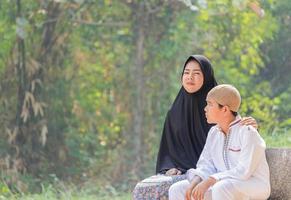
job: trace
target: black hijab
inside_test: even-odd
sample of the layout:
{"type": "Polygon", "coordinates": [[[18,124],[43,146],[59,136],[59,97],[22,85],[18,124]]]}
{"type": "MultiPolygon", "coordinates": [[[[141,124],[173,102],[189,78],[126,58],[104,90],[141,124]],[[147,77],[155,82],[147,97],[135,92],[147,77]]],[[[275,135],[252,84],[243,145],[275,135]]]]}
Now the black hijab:
{"type": "Polygon", "coordinates": [[[191,55],[186,61],[184,65],[182,74],[182,76],[187,63],[193,60],[198,62],[200,64],[201,70],[204,76],[204,82],[201,88],[196,93],[188,93],[182,86],[171,108],[168,112],[165,121],[158,156],[157,158],[156,173],[164,173],[169,169],[176,168],[185,173],[190,168],[196,168],[196,164],[203,149],[209,129],[210,129],[211,125],[207,123],[205,115],[204,108],[206,105],[206,95],[213,87],[217,85],[210,61],[205,56],[199,55],[191,55]]]}

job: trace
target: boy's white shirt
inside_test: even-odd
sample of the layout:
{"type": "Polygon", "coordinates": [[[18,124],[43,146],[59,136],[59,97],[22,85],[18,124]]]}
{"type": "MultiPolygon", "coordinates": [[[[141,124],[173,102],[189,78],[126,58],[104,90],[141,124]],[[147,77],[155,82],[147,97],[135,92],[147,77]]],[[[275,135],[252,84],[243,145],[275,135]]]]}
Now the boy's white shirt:
{"type": "Polygon", "coordinates": [[[266,146],[264,141],[259,134],[256,129],[251,126],[245,126],[238,123],[241,117],[237,117],[235,121],[230,124],[229,132],[227,136],[225,135],[217,125],[211,128],[208,134],[207,140],[203,150],[198,161],[196,169],[189,169],[187,172],[187,178],[190,182],[196,175],[200,177],[204,180],[210,177],[214,177],[217,181],[227,179],[234,183],[238,190],[243,193],[249,195],[256,190],[269,190],[265,192],[270,192],[270,187],[269,168],[266,160],[265,151],[266,146]],[[228,138],[228,145],[225,144],[228,138]]]}

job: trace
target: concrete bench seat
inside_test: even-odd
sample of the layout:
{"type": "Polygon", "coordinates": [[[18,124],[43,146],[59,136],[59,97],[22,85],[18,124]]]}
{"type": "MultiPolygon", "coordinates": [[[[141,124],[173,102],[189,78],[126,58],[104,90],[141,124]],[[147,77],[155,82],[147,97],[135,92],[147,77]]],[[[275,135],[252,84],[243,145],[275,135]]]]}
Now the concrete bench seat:
{"type": "MultiPolygon", "coordinates": [[[[270,148],[266,150],[266,154],[268,162],[270,168],[271,178],[271,193],[270,200],[291,200],[291,149],[287,148],[270,148]]],[[[185,175],[175,176],[170,176],[158,175],[147,178],[138,183],[134,189],[133,194],[133,200],[168,200],[168,190],[171,185],[176,182],[185,179],[185,175]]]]}

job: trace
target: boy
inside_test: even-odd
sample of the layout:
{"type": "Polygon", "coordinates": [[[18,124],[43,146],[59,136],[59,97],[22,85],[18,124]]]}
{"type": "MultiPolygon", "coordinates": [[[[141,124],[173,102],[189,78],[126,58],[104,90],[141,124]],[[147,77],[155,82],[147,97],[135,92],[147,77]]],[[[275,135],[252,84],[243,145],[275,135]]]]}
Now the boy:
{"type": "Polygon", "coordinates": [[[178,182],[172,185],[169,190],[169,200],[189,200],[193,199],[198,200],[223,200],[258,199],[267,199],[270,194],[269,168],[265,156],[265,150],[266,146],[264,141],[260,136],[255,128],[238,124],[241,118],[237,114],[240,106],[241,100],[240,94],[236,88],[227,84],[223,84],[217,86],[210,90],[206,98],[207,104],[205,108],[205,112],[208,123],[212,123],[217,124],[209,132],[204,148],[197,164],[197,168],[187,170],[187,180],[178,182]]]}

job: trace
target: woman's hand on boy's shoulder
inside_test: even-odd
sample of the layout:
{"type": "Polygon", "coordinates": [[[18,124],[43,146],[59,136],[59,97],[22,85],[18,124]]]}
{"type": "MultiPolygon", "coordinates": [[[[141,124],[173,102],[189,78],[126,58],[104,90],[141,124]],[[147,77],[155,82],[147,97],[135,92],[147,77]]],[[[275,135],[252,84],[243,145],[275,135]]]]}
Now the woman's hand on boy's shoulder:
{"type": "Polygon", "coordinates": [[[249,116],[250,117],[243,117],[240,123],[242,125],[246,125],[249,126],[247,125],[254,127],[256,129],[258,129],[258,123],[257,122],[253,117],[249,116]]]}

